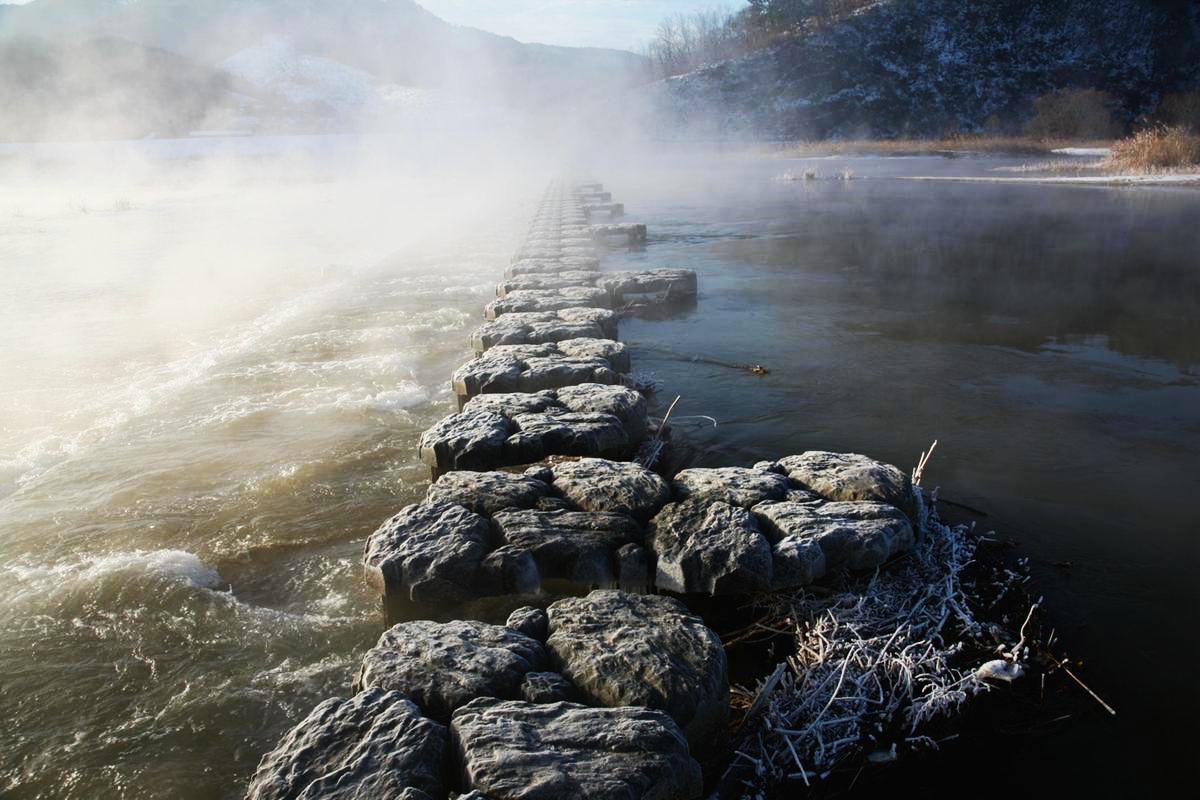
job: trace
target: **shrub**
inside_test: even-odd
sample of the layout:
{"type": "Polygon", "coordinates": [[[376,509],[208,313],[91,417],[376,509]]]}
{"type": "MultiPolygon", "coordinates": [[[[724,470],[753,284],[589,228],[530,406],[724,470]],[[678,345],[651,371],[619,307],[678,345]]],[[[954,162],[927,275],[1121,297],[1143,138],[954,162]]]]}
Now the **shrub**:
{"type": "Polygon", "coordinates": [[[1200,165],[1200,135],[1190,132],[1182,126],[1165,126],[1161,125],[1143,130],[1132,136],[1114,143],[1108,162],[1108,166],[1146,172],[1161,169],[1184,167],[1200,165]]]}
{"type": "Polygon", "coordinates": [[[1114,118],[1113,110],[1116,106],[1114,99],[1105,92],[1092,89],[1079,89],[1042,95],[1033,101],[1034,115],[1025,128],[1028,135],[1045,139],[1110,139],[1121,135],[1121,126],[1114,118]]]}

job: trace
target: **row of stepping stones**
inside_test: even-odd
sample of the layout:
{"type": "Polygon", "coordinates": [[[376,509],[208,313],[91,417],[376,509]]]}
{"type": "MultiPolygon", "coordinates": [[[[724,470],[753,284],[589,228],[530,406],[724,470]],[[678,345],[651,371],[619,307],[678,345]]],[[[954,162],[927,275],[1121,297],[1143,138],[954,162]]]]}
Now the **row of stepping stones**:
{"type": "Polygon", "coordinates": [[[810,452],[744,468],[690,469],[666,479],[627,460],[652,427],[644,397],[620,379],[630,369],[612,306],[631,296],[668,301],[695,287],[695,276],[665,286],[646,274],[624,294],[592,275],[600,265],[587,224],[593,215],[617,211],[600,185],[550,188],[507,276],[552,275],[541,290],[501,283],[498,301],[525,292],[551,292],[536,309],[490,304],[485,325],[472,336],[478,358],[456,372],[452,381],[462,409],[423,434],[419,453],[435,475],[423,502],[404,507],[369,537],[363,556],[367,577],[383,596],[388,628],[364,658],[350,698],[323,702],[262,759],[247,798],[562,798],[698,798],[704,789],[699,760],[719,754],[729,712],[728,668],[719,637],[679,601],[662,594],[742,595],[803,586],[835,568],[870,569],[913,543],[909,480],[899,469],[858,455],[810,452]],[[596,306],[562,305],[570,288],[601,289],[596,306]],[[571,287],[567,274],[587,271],[587,281],[571,287]]]}
{"type": "MultiPolygon", "coordinates": [[[[524,242],[497,287],[497,297],[484,307],[485,322],[471,337],[477,356],[456,369],[451,380],[460,411],[445,418],[422,435],[418,452],[435,479],[452,470],[485,470],[535,462],[550,456],[590,456],[622,460],[631,458],[648,434],[643,399],[630,380],[631,362],[627,347],[616,339],[619,314],[647,306],[687,308],[697,300],[697,277],[693,270],[602,271],[597,242],[628,226],[589,224],[598,207],[584,201],[600,191],[568,192],[556,185],[547,193],[524,242]]],[[[637,239],[645,240],[644,226],[638,226],[637,239]]]]}

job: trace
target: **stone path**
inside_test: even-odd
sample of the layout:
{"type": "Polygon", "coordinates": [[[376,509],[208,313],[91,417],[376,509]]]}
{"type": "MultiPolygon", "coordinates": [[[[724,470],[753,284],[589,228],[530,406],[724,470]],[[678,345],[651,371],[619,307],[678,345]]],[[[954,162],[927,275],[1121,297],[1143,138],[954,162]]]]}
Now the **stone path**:
{"type": "Polygon", "coordinates": [[[553,183],[472,339],[476,356],[451,376],[460,409],[423,433],[418,451],[434,477],[424,501],[402,508],[368,537],[364,553],[366,577],[382,596],[387,629],[365,657],[351,697],[322,703],[263,758],[246,797],[557,798],[698,798],[704,791],[699,760],[720,757],[729,715],[729,673],[720,639],[682,603],[692,596],[747,596],[802,587],[837,569],[870,570],[914,544],[908,477],[896,468],[856,454],[808,452],[746,467],[695,468],[664,477],[631,461],[638,447],[664,423],[648,417],[646,399],[628,377],[635,357],[617,338],[620,313],[645,305],[690,307],[698,298],[697,276],[691,270],[603,271],[600,255],[605,242],[645,243],[646,227],[614,222],[625,210],[599,185],[553,183]]]}

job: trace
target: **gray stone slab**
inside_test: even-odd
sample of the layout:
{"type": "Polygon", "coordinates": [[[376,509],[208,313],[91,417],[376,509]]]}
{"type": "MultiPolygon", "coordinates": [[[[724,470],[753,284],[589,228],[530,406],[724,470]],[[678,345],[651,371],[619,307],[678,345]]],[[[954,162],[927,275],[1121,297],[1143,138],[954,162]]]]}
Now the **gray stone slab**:
{"type": "MultiPolygon", "coordinates": [[[[627,364],[627,354],[623,346],[614,342],[611,349],[596,343],[589,348],[595,355],[577,356],[562,352],[557,343],[533,345],[508,345],[496,346],[461,366],[452,374],[452,386],[461,404],[479,394],[490,393],[535,392],[583,383],[618,384],[622,381],[617,367],[627,364]]],[[[582,347],[572,347],[579,352],[586,352],[582,347]]],[[[588,340],[594,342],[606,342],[611,340],[588,340]]]]}
{"type": "Polygon", "coordinates": [[[889,558],[912,547],[915,534],[911,523],[904,512],[889,504],[863,501],[859,502],[831,502],[818,505],[785,502],[760,504],[752,510],[760,523],[760,528],[780,545],[791,537],[816,542],[824,553],[827,569],[843,567],[853,570],[873,569],[881,565],[889,558]]]}
{"type": "Polygon", "coordinates": [[[484,307],[485,317],[490,320],[507,313],[519,312],[552,311],[568,308],[591,307],[608,307],[611,302],[609,293],[603,290],[591,287],[565,287],[560,289],[544,290],[523,290],[511,292],[505,296],[491,301],[484,307]]]}
{"type": "Polygon", "coordinates": [[[367,538],[364,553],[364,566],[368,580],[382,595],[395,595],[416,603],[461,603],[475,598],[474,588],[484,557],[491,548],[493,538],[488,519],[460,506],[446,503],[408,505],[389,519],[367,538]]]}
{"type": "Polygon", "coordinates": [[[531,275],[523,275],[506,279],[498,284],[496,292],[498,297],[503,297],[515,291],[538,290],[554,290],[570,287],[594,287],[603,273],[596,271],[566,271],[568,272],[542,273],[531,275]]]}
{"type": "Polygon", "coordinates": [[[503,315],[497,319],[486,323],[472,334],[472,343],[476,352],[482,352],[496,345],[537,344],[560,341],[575,338],[596,338],[615,339],[617,335],[617,316],[608,309],[582,307],[545,312],[516,312],[503,315]]]}
{"type": "Polygon", "coordinates": [[[446,797],[441,778],[444,754],[449,749],[447,728],[422,716],[416,705],[399,693],[375,689],[347,699],[332,698],[317,705],[308,716],[283,736],[276,748],[263,756],[245,794],[247,800],[369,800],[386,797],[410,800],[433,800],[446,797]]]}
{"type": "Polygon", "coordinates": [[[454,710],[477,698],[519,699],[526,672],[543,670],[548,660],[542,643],[509,628],[476,621],[460,620],[441,623],[427,620],[419,620],[395,625],[384,632],[364,657],[356,682],[357,691],[376,689],[401,692],[419,706],[428,717],[446,722],[454,710]]]}
{"type": "Polygon", "coordinates": [[[837,501],[873,501],[887,503],[903,509],[910,503],[911,483],[909,476],[896,467],[860,454],[819,451],[810,451],[780,459],[778,464],[791,478],[827,499],[837,501]]]}
{"type": "Polygon", "coordinates": [[[640,442],[646,435],[649,427],[646,397],[639,392],[623,386],[596,384],[579,384],[581,385],[560,388],[555,391],[556,400],[572,412],[591,412],[612,414],[622,422],[632,443],[640,442]]]}
{"type": "Polygon", "coordinates": [[[435,479],[446,472],[459,469],[476,470],[489,470],[503,462],[503,455],[506,442],[513,431],[512,423],[504,416],[484,411],[474,411],[467,413],[451,414],[424,432],[419,440],[418,454],[422,462],[430,466],[435,479]]]}
{"type": "Polygon", "coordinates": [[[667,505],[650,521],[646,542],[656,558],[656,585],[657,589],[681,593],[700,593],[710,595],[743,595],[769,591],[772,585],[772,546],[759,530],[754,517],[744,509],[720,502],[704,503],[693,499],[667,505]]]}
{"type": "Polygon", "coordinates": [[[619,419],[611,414],[566,412],[516,415],[512,421],[517,431],[506,440],[505,453],[509,463],[532,463],[551,455],[592,456],[617,459],[627,457],[635,446],[619,419]]]}
{"type": "Polygon", "coordinates": [[[642,521],[648,520],[670,501],[670,492],[666,483],[659,475],[634,463],[595,458],[583,458],[554,464],[552,468],[554,476],[553,488],[578,509],[595,512],[610,511],[628,515],[642,521]]]}
{"type": "Polygon", "coordinates": [[[749,509],[758,503],[770,500],[779,501],[785,499],[790,488],[788,478],[781,474],[761,469],[730,467],[715,468],[694,468],[679,471],[671,481],[672,494],[675,500],[695,499],[706,502],[719,501],[749,509]]]}
{"type": "Polygon", "coordinates": [[[451,724],[452,740],[466,789],[479,791],[496,800],[561,800],[566,797],[592,800],[695,800],[704,792],[700,765],[690,756],[685,738],[674,721],[666,713],[645,708],[592,708],[569,703],[538,704],[480,699],[456,711],[451,724]]]}
{"type": "Polygon", "coordinates": [[[604,706],[643,706],[666,711],[682,728],[695,753],[710,753],[723,737],[729,712],[729,682],[724,650],[719,637],[680,603],[664,596],[631,594],[619,591],[595,591],[584,597],[563,599],[549,605],[550,633],[546,646],[551,662],[589,704],[604,706]]]}
{"type": "Polygon", "coordinates": [[[590,513],[570,511],[503,511],[496,514],[492,521],[499,537],[505,544],[528,551],[532,554],[542,580],[565,581],[587,589],[612,586],[617,584],[617,551],[626,544],[640,544],[645,536],[637,523],[626,515],[615,513],[590,513]]]}
{"type": "Polygon", "coordinates": [[[551,488],[547,483],[528,476],[496,471],[483,472],[462,470],[447,473],[431,483],[427,491],[425,500],[426,504],[447,503],[459,505],[481,515],[489,517],[498,511],[505,509],[533,509],[541,499],[551,494],[551,488]]]}
{"type": "Polygon", "coordinates": [[[665,268],[643,271],[634,271],[605,273],[595,285],[610,294],[610,303],[615,307],[632,301],[671,302],[681,302],[687,300],[694,300],[697,294],[697,276],[693,270],[669,269],[665,268]]]}

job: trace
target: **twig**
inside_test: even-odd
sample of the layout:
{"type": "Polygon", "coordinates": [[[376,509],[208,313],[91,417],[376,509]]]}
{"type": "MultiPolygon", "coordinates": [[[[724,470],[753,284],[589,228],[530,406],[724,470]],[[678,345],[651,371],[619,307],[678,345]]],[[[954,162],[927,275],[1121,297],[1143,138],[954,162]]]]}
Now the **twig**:
{"type": "Polygon", "coordinates": [[[919,486],[922,478],[924,469],[937,444],[937,440],[934,440],[928,451],[923,451],[916,467],[913,471],[911,481],[914,486],[919,486]]]}
{"type": "Polygon", "coordinates": [[[1049,656],[1056,666],[1064,670],[1068,676],[1069,676],[1094,698],[1102,707],[1112,715],[1116,715],[1116,711],[1104,701],[1093,691],[1085,684],[1066,666],[1065,662],[1061,662],[1053,656],[1049,656]]]}

